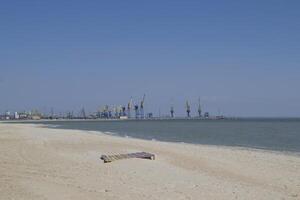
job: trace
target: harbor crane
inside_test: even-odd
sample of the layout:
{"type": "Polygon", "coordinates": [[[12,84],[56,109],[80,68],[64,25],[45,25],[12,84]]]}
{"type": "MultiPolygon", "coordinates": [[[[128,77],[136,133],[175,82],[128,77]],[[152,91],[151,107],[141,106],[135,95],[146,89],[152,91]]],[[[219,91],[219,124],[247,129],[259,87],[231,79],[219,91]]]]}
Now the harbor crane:
{"type": "Polygon", "coordinates": [[[187,117],[190,118],[190,114],[191,110],[190,105],[188,101],[186,101],[186,107],[187,117]]]}
{"type": "Polygon", "coordinates": [[[131,111],[133,104],[133,102],[132,97],[131,97],[129,102],[127,106],[127,114],[128,118],[131,118],[131,111]]]}
{"type": "Polygon", "coordinates": [[[135,118],[138,119],[139,115],[139,107],[137,103],[134,107],[135,113],[135,118]]]}
{"type": "Polygon", "coordinates": [[[170,111],[171,115],[171,118],[174,118],[174,108],[172,104],[170,111]]]}
{"type": "Polygon", "coordinates": [[[143,120],[145,116],[144,115],[144,104],[146,95],[144,93],[143,98],[140,104],[140,116],[143,120]]]}
{"type": "Polygon", "coordinates": [[[126,107],[124,106],[122,106],[122,116],[126,116],[126,107]]]}
{"type": "Polygon", "coordinates": [[[198,100],[199,104],[198,105],[198,113],[200,119],[202,116],[201,102],[200,97],[198,100]]]}

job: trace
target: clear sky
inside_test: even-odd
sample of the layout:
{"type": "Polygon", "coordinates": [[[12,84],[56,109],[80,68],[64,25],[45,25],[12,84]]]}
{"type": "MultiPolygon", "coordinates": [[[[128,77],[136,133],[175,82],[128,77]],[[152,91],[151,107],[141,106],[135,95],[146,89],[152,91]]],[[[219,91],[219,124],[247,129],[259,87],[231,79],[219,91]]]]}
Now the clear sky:
{"type": "Polygon", "coordinates": [[[46,112],[52,107],[57,111],[78,110],[83,106],[90,111],[106,104],[126,104],[132,95],[137,102],[146,93],[145,110],[157,113],[160,108],[162,114],[169,112],[171,102],[175,107],[176,115],[184,113],[186,99],[190,101],[195,116],[197,100],[201,96],[204,110],[216,114],[220,110],[222,114],[233,116],[300,116],[300,1],[296,0],[208,1],[182,1],[175,0],[153,1],[104,1],[96,0],[82,1],[76,0],[68,1],[9,0],[0,2],[0,112],[36,108],[46,112]]]}

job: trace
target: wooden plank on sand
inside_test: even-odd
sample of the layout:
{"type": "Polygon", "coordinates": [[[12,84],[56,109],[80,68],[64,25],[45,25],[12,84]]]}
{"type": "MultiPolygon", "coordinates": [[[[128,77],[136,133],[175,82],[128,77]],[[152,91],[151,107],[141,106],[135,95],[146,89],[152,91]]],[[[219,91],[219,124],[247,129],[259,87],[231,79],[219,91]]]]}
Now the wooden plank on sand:
{"type": "Polygon", "coordinates": [[[155,160],[155,155],[150,153],[144,152],[139,152],[135,153],[124,154],[108,155],[103,155],[100,157],[104,162],[105,163],[111,162],[117,160],[133,158],[137,158],[146,159],[155,160]]]}

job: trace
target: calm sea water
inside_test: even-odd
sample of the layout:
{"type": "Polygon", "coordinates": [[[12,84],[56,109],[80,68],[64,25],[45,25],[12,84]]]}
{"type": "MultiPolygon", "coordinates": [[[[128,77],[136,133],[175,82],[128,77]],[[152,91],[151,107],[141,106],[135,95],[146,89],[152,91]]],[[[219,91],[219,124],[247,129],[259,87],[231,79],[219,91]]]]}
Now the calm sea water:
{"type": "Polygon", "coordinates": [[[300,119],[244,119],[242,120],[160,120],[138,121],[61,121],[39,122],[56,128],[67,129],[76,129],[94,131],[100,131],[109,134],[121,136],[125,136],[151,140],[156,140],[172,142],[180,142],[198,144],[200,144],[234,146],[273,150],[280,151],[300,152],[300,119]]]}

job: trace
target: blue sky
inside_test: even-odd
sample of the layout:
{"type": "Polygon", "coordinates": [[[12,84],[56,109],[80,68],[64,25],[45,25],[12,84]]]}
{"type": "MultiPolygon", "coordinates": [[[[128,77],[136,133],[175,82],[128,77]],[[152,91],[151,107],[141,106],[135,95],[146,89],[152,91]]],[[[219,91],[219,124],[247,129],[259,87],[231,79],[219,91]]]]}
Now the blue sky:
{"type": "Polygon", "coordinates": [[[219,109],[223,114],[233,116],[300,116],[300,11],[300,1],[291,1],[166,1],[78,1],[1,1],[0,14],[0,111],[29,109],[36,108],[46,112],[52,107],[57,111],[79,110],[83,106],[90,111],[106,104],[126,104],[132,95],[137,102],[146,93],[146,110],[158,113],[159,108],[162,113],[169,113],[170,104],[174,104],[177,116],[184,114],[184,107],[186,99],[191,102],[194,115],[196,110],[197,98],[201,97],[204,110],[216,115],[219,109]]]}

